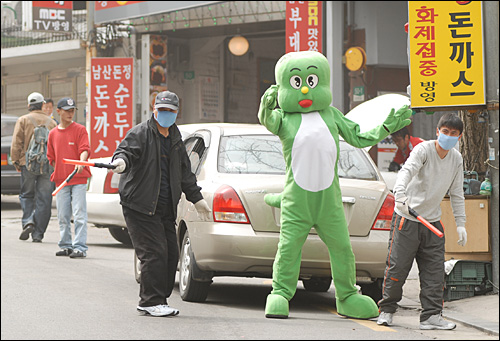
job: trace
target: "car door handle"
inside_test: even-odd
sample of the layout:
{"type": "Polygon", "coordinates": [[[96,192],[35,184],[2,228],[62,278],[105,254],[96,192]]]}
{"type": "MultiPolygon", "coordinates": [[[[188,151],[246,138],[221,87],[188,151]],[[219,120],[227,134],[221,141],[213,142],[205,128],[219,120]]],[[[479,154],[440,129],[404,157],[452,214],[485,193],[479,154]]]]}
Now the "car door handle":
{"type": "Polygon", "coordinates": [[[354,197],[342,197],[342,202],[346,204],[351,204],[351,205],[355,204],[356,200],[354,197]]]}

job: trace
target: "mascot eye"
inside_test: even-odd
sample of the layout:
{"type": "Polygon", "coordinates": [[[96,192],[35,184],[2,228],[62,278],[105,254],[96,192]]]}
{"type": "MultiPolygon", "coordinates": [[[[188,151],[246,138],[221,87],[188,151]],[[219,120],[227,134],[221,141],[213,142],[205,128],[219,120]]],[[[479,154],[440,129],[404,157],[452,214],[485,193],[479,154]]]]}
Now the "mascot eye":
{"type": "Polygon", "coordinates": [[[295,89],[300,89],[302,84],[302,79],[298,76],[292,76],[290,79],[290,85],[295,89]]]}
{"type": "Polygon", "coordinates": [[[307,77],[307,83],[311,89],[317,86],[318,82],[318,76],[313,74],[312,74],[307,77]]]}

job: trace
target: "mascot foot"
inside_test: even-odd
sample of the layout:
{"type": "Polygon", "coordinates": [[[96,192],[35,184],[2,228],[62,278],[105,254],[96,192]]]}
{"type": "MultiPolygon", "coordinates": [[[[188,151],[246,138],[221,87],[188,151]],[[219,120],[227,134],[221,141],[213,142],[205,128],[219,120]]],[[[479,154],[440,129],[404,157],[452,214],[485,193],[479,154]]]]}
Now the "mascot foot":
{"type": "Polygon", "coordinates": [[[281,204],[282,193],[278,194],[267,194],[264,196],[264,200],[268,205],[273,207],[280,208],[281,204]]]}
{"type": "Polygon", "coordinates": [[[363,295],[359,294],[354,294],[343,300],[336,299],[336,304],[337,312],[341,315],[352,318],[364,319],[368,319],[376,317],[379,315],[378,307],[376,303],[368,296],[363,295]]]}
{"type": "Polygon", "coordinates": [[[288,318],[289,312],[289,304],[287,299],[280,295],[273,294],[269,294],[267,298],[265,310],[265,318],[281,318],[283,319],[288,318]]]}

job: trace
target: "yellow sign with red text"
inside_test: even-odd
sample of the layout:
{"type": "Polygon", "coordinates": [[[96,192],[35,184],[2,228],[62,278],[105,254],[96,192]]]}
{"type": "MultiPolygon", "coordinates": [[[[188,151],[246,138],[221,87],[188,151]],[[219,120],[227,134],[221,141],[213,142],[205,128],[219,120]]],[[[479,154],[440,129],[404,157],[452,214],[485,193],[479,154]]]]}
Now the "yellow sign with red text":
{"type": "Polygon", "coordinates": [[[411,108],[442,107],[456,107],[485,105],[485,91],[483,41],[482,1],[409,1],[409,25],[408,29],[409,41],[409,55],[411,94],[411,108]]]}

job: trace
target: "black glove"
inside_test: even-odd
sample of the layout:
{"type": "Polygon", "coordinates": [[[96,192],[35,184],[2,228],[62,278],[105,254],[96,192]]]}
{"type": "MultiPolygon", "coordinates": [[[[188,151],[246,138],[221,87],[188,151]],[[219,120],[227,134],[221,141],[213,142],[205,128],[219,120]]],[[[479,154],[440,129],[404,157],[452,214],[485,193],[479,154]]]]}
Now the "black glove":
{"type": "Polygon", "coordinates": [[[393,161],[389,164],[388,170],[392,172],[396,172],[400,170],[402,168],[397,162],[393,161]]]}

